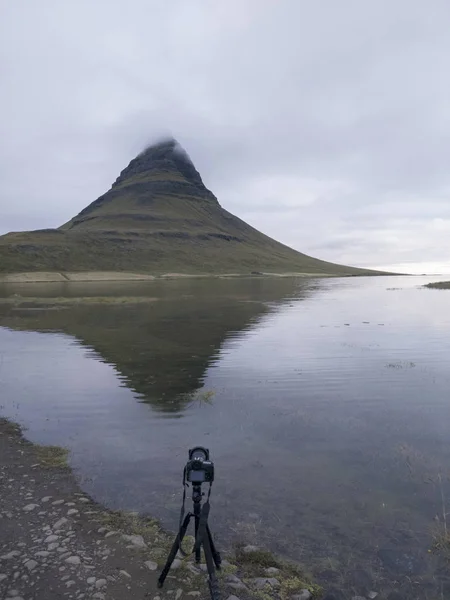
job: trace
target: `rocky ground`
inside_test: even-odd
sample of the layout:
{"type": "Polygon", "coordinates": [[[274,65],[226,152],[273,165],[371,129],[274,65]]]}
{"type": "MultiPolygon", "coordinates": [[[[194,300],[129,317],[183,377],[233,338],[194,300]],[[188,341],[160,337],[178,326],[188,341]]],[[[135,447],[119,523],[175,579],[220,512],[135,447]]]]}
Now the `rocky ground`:
{"type": "MultiPolygon", "coordinates": [[[[137,600],[141,599],[164,600],[184,600],[209,598],[205,580],[205,566],[196,567],[191,560],[177,559],[163,589],[157,589],[157,577],[172,540],[154,522],[107,511],[84,494],[67,466],[61,449],[35,446],[25,440],[17,426],[0,419],[0,599],[33,600],[87,599],[106,600],[137,600]]],[[[242,567],[225,562],[221,580],[222,598],[232,600],[256,598],[276,598],[282,600],[309,600],[313,595],[294,571],[273,566],[270,556],[253,547],[242,548],[242,567]]]]}

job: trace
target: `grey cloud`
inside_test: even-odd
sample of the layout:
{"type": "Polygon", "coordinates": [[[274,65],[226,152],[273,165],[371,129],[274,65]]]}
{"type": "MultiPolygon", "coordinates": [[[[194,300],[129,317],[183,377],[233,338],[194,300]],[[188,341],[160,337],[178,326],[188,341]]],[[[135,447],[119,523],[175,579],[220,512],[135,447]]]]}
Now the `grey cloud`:
{"type": "Polygon", "coordinates": [[[447,74],[449,8],[447,0],[437,0],[428,6],[418,0],[363,2],[356,0],[309,2],[305,0],[230,0],[225,3],[192,1],[106,0],[70,2],[17,0],[2,4],[0,24],[0,64],[3,93],[0,102],[0,231],[59,225],[106,190],[126,163],[150,142],[165,133],[173,134],[189,153],[205,181],[225,207],[285,243],[329,260],[376,266],[404,261],[405,252],[409,262],[450,262],[445,223],[450,222],[448,158],[450,154],[450,85],[447,74]]]}

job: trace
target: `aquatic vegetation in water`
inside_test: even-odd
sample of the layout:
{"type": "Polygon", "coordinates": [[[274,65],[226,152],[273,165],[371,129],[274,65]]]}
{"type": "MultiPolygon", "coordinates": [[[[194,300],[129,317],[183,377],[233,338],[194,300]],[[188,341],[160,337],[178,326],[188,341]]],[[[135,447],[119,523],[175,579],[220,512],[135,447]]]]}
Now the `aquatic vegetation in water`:
{"type": "Polygon", "coordinates": [[[68,456],[68,449],[56,446],[42,446],[36,445],[36,453],[39,461],[42,466],[49,468],[68,468],[67,458],[68,456]]]}
{"type": "Polygon", "coordinates": [[[445,557],[450,560],[450,530],[447,522],[447,518],[450,517],[450,512],[445,492],[441,473],[439,473],[437,479],[441,502],[441,514],[437,515],[436,514],[437,528],[433,535],[433,548],[440,553],[444,554],[445,557]]]}
{"type": "Polygon", "coordinates": [[[195,405],[202,406],[209,405],[213,405],[213,399],[215,395],[215,390],[210,390],[200,391],[196,391],[186,395],[186,399],[188,400],[188,408],[189,408],[195,405]]]}

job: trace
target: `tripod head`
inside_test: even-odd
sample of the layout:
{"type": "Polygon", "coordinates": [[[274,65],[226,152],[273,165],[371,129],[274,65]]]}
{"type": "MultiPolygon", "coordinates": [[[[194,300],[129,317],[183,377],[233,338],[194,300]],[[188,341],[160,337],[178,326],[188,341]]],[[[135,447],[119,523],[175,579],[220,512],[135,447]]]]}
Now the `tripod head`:
{"type": "Polygon", "coordinates": [[[194,504],[194,514],[196,514],[196,511],[200,511],[200,504],[201,504],[204,493],[202,490],[201,484],[194,484],[192,487],[192,500],[194,504]]]}

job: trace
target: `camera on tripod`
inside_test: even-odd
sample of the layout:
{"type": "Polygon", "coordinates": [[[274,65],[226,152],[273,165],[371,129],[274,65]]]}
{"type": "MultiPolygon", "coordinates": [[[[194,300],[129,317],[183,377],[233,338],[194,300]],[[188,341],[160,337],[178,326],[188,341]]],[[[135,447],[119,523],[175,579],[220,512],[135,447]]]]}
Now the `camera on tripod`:
{"type": "Polygon", "coordinates": [[[195,555],[195,560],[198,565],[201,561],[201,552],[203,548],[208,574],[208,583],[212,600],[220,600],[219,582],[215,570],[221,568],[221,557],[216,548],[208,522],[208,518],[210,510],[210,499],[212,484],[214,480],[214,464],[210,459],[209,450],[199,445],[189,450],[187,463],[183,471],[183,497],[180,518],[179,529],[163,569],[158,579],[158,588],[162,587],[178,552],[187,557],[181,546],[191,519],[194,518],[195,528],[195,543],[192,551],[195,555]],[[193,512],[188,512],[185,517],[185,506],[187,482],[192,483],[192,490],[193,512]],[[208,493],[202,491],[202,483],[209,483],[208,493]],[[202,500],[206,495],[206,498],[202,506],[202,500]]]}
{"type": "Polygon", "coordinates": [[[214,481],[214,463],[209,460],[209,450],[201,446],[195,447],[189,450],[189,459],[186,465],[186,480],[192,484],[211,483],[214,481]]]}

